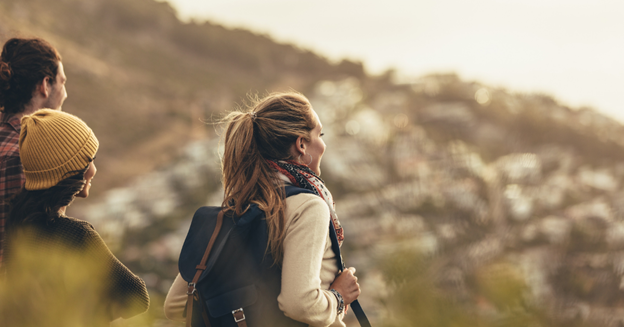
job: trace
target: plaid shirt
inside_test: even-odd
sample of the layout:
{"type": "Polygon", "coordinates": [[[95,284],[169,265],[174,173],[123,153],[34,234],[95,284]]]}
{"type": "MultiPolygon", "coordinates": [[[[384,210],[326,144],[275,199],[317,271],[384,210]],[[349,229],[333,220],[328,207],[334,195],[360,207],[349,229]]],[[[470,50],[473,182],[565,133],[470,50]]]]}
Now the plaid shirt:
{"type": "Polygon", "coordinates": [[[20,191],[25,181],[25,179],[19,155],[19,149],[18,144],[21,125],[20,119],[14,116],[5,116],[5,114],[0,114],[0,125],[0,265],[2,264],[3,256],[5,224],[9,210],[8,199],[19,191],[20,191]]]}

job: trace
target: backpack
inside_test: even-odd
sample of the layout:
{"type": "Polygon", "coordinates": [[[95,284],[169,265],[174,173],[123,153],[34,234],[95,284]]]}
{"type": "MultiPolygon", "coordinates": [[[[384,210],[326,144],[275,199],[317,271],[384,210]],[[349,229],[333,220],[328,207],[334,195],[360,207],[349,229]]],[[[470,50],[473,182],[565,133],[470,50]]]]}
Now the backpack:
{"type": "MultiPolygon", "coordinates": [[[[186,313],[186,327],[246,327],[248,323],[250,327],[305,327],[307,324],[290,319],[279,309],[277,298],[281,290],[281,268],[273,263],[273,257],[266,250],[268,242],[268,229],[263,211],[256,204],[251,204],[248,210],[240,217],[224,213],[221,207],[201,207],[195,213],[181,252],[178,265],[181,277],[189,283],[186,313]]],[[[336,253],[339,270],[344,269],[333,224],[330,222],[330,237],[332,241],[332,249],[336,253]]],[[[286,197],[304,193],[313,193],[309,190],[292,186],[285,186],[286,197]]],[[[355,300],[351,305],[359,320],[361,308],[355,300]]],[[[370,326],[362,310],[365,324],[359,323],[364,327],[370,326]]]]}

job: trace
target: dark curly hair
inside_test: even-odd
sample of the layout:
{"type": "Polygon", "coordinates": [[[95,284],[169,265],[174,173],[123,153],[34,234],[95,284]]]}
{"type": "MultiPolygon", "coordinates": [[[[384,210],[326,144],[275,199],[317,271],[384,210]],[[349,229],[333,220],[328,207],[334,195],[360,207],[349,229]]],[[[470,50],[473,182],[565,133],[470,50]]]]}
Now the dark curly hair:
{"type": "Polygon", "coordinates": [[[72,203],[76,196],[85,186],[86,182],[84,176],[89,167],[76,171],[69,172],[68,177],[62,180],[54,186],[50,188],[42,190],[27,190],[23,187],[10,201],[10,207],[9,216],[7,221],[9,230],[25,225],[33,224],[38,225],[46,225],[61,217],[59,210],[63,207],[67,206],[72,203]]]}
{"type": "Polygon", "coordinates": [[[45,78],[49,76],[51,85],[55,82],[61,57],[57,50],[45,40],[37,38],[30,39],[16,38],[12,38],[5,43],[0,58],[0,108],[4,108],[4,112],[11,114],[19,113],[24,110],[25,106],[32,99],[32,95],[37,85],[45,78]]]}

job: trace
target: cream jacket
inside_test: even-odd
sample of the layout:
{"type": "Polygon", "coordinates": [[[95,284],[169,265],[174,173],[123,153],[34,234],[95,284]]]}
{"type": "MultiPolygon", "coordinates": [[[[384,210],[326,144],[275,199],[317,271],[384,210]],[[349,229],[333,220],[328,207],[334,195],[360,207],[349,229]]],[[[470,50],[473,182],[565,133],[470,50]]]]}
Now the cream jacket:
{"type": "MultiPolygon", "coordinates": [[[[310,326],[346,326],[342,320],[344,314],[337,315],[337,301],[334,295],[327,290],[338,274],[336,258],[331,248],[331,241],[329,237],[329,226],[330,218],[329,209],[324,200],[314,194],[299,194],[287,198],[285,215],[287,232],[284,242],[284,256],[282,268],[282,275],[281,292],[278,298],[278,303],[284,314],[292,319],[306,323],[310,326]]],[[[173,320],[184,321],[183,314],[187,298],[187,282],[178,274],[166,297],[164,308],[166,317],[173,320]]]]}

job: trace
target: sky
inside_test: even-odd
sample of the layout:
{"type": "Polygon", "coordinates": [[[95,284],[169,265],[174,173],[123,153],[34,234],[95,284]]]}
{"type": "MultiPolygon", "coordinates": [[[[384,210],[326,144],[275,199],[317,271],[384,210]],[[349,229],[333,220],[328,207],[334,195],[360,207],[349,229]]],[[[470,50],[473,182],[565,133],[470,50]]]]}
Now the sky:
{"type": "Polygon", "coordinates": [[[624,42],[624,1],[617,0],[392,0],[169,0],[183,20],[207,20],[230,27],[244,28],[269,35],[278,41],[291,43],[312,50],[333,60],[346,58],[363,62],[369,73],[378,74],[392,67],[408,79],[432,73],[457,73],[463,80],[475,80],[494,87],[503,87],[513,92],[537,92],[551,95],[561,103],[576,108],[588,106],[624,122],[624,42]]]}

